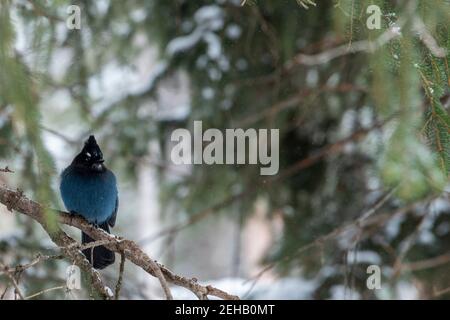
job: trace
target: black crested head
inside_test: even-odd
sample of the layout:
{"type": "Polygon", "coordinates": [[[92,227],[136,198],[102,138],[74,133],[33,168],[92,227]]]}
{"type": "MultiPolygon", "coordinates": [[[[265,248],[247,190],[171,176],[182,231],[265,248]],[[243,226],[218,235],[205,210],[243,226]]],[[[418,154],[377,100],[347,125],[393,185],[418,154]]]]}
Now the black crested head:
{"type": "Polygon", "coordinates": [[[101,172],[105,170],[103,163],[104,162],[103,155],[100,148],[97,143],[95,138],[92,134],[86,142],[82,150],[75,158],[72,163],[75,167],[84,171],[101,172]]]}

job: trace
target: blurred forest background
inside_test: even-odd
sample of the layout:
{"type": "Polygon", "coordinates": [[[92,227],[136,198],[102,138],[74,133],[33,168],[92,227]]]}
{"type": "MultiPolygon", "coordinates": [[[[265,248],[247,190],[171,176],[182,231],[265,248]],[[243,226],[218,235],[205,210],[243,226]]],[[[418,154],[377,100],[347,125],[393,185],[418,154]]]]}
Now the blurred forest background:
{"type": "MultiPolygon", "coordinates": [[[[438,0],[354,0],[314,1],[301,0],[130,1],[0,0],[0,167],[15,171],[0,173],[0,183],[23,190],[30,198],[63,209],[57,189],[59,172],[69,164],[89,134],[96,134],[108,165],[118,176],[121,202],[114,233],[136,241],[151,255],[181,275],[192,276],[247,299],[355,299],[450,298],[450,201],[446,185],[450,168],[449,93],[450,1],[438,0]],[[259,176],[259,165],[172,165],[170,134],[176,128],[192,128],[194,120],[203,120],[203,128],[280,128],[280,172],[274,176],[259,176]],[[367,267],[374,264],[381,267],[381,290],[371,290],[366,287],[367,267]],[[70,30],[66,24],[68,5],[78,5],[81,10],[81,29],[70,30]],[[369,29],[367,7],[374,4],[381,9],[381,29],[369,29]]],[[[13,266],[31,261],[38,254],[56,250],[46,234],[30,218],[11,213],[0,206],[0,262],[13,266]]],[[[47,260],[20,274],[19,285],[28,296],[45,289],[64,286],[67,260],[47,260]]],[[[122,297],[132,299],[162,298],[158,282],[127,262],[122,297]]],[[[35,297],[49,299],[78,298],[78,293],[55,289],[35,297]]],[[[14,298],[13,289],[6,275],[0,275],[0,298],[14,298]]],[[[101,273],[114,286],[119,263],[101,273]]],[[[191,293],[176,289],[175,298],[195,298],[191,293]]],[[[78,236],[80,230],[65,229],[78,236]]]]}

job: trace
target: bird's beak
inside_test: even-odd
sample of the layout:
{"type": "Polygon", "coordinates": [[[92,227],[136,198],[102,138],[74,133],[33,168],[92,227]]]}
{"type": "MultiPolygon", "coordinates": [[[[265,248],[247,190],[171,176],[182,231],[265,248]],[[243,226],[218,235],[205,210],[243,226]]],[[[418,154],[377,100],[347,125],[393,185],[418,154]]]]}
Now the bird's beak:
{"type": "Polygon", "coordinates": [[[101,171],[103,169],[103,165],[104,161],[103,159],[98,159],[100,160],[97,160],[93,163],[92,168],[98,171],[101,171]]]}

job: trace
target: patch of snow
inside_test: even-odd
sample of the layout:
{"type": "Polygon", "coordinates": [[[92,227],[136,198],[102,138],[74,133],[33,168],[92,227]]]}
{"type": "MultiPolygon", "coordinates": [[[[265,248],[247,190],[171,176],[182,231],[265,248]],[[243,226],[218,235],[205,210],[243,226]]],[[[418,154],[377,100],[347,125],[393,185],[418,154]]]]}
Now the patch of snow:
{"type": "Polygon", "coordinates": [[[209,32],[205,34],[203,38],[205,42],[206,42],[208,46],[207,51],[209,57],[214,60],[218,59],[222,53],[222,48],[221,44],[220,39],[217,35],[211,32],[209,32]]]}
{"type": "Polygon", "coordinates": [[[242,30],[240,26],[236,24],[231,24],[226,27],[225,32],[226,36],[231,39],[234,40],[238,39],[241,35],[242,34],[242,30]]]}
{"type": "Polygon", "coordinates": [[[399,300],[411,300],[418,299],[419,297],[417,288],[412,284],[407,282],[403,281],[399,283],[397,287],[398,297],[399,300]]]}
{"type": "Polygon", "coordinates": [[[307,86],[311,87],[315,87],[317,85],[319,77],[319,74],[317,70],[315,69],[310,69],[307,73],[306,78],[306,82],[307,86]]]}
{"type": "Polygon", "coordinates": [[[443,212],[450,211],[450,205],[449,201],[443,198],[437,198],[436,200],[432,201],[430,205],[430,209],[434,212],[443,212]]]}
{"type": "Polygon", "coordinates": [[[386,223],[385,231],[387,236],[389,240],[391,240],[397,236],[399,232],[401,224],[402,224],[404,220],[404,216],[400,215],[399,216],[395,216],[389,220],[387,224],[386,223]]]}
{"type": "Polygon", "coordinates": [[[342,300],[347,299],[356,300],[360,298],[360,297],[359,293],[347,287],[347,288],[343,285],[336,285],[331,288],[331,299],[334,300],[342,300]]]}
{"type": "Polygon", "coordinates": [[[203,30],[197,29],[195,31],[188,35],[179,37],[173,39],[168,43],[166,51],[170,56],[187,51],[194,47],[197,43],[199,43],[202,38],[203,34],[203,30]]]}
{"type": "Polygon", "coordinates": [[[196,61],[196,65],[198,69],[203,69],[207,66],[208,62],[208,57],[206,55],[202,55],[198,57],[196,61]]]}
{"type": "Polygon", "coordinates": [[[130,12],[130,16],[133,21],[138,23],[144,21],[147,15],[146,11],[141,8],[138,9],[136,9],[130,12]]]}
{"type": "Polygon", "coordinates": [[[208,68],[208,75],[210,79],[216,81],[221,79],[222,75],[222,74],[218,69],[214,68],[210,68],[209,70],[208,68]]]}
{"type": "Polygon", "coordinates": [[[418,242],[422,244],[430,244],[434,243],[436,239],[432,232],[431,232],[428,230],[427,230],[420,233],[418,238],[418,242]]]}
{"type": "MultiPolygon", "coordinates": [[[[169,56],[171,56],[188,51],[197,45],[201,42],[205,42],[207,46],[207,54],[210,59],[219,61],[222,55],[222,46],[220,37],[213,32],[223,29],[224,21],[224,14],[222,8],[216,5],[208,5],[210,6],[205,6],[197,10],[194,15],[195,27],[193,31],[186,35],[180,36],[171,40],[166,47],[166,51],[169,56]]],[[[184,29],[191,29],[190,25],[184,29]]],[[[200,66],[205,65],[203,62],[200,66]]]]}
{"type": "Polygon", "coordinates": [[[223,18],[223,12],[222,8],[216,5],[207,5],[209,6],[204,6],[197,10],[194,15],[194,19],[198,25],[199,25],[210,30],[218,30],[222,27],[224,23],[223,18]]]}
{"type": "Polygon", "coordinates": [[[218,61],[218,64],[221,70],[224,71],[228,71],[230,67],[230,63],[227,57],[223,56],[221,56],[218,61]]]}
{"type": "Polygon", "coordinates": [[[333,73],[328,79],[326,83],[326,85],[332,88],[332,87],[336,87],[339,83],[340,79],[340,77],[339,73],[335,72],[337,73],[333,73]]]}
{"type": "Polygon", "coordinates": [[[94,2],[96,8],[99,14],[100,13],[102,15],[106,14],[108,9],[110,5],[110,1],[108,0],[98,0],[94,2]]]}
{"type": "Polygon", "coordinates": [[[210,87],[206,87],[202,89],[202,97],[207,100],[209,100],[213,98],[214,96],[214,90],[210,87]]]}
{"type": "Polygon", "coordinates": [[[380,265],[381,263],[381,257],[376,252],[372,251],[356,251],[356,252],[352,250],[348,252],[347,259],[347,263],[350,264],[355,264],[364,263],[380,265]]]}

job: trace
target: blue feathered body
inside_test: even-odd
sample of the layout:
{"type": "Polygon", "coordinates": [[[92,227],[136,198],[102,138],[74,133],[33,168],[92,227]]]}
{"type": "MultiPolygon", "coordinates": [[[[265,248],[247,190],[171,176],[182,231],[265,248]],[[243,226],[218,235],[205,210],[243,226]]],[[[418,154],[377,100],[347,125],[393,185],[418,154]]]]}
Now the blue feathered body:
{"type": "Polygon", "coordinates": [[[116,210],[118,195],[115,175],[110,170],[106,169],[105,171],[94,174],[88,174],[81,172],[70,166],[63,171],[61,178],[60,191],[64,203],[68,211],[75,212],[83,217],[91,223],[101,224],[109,220],[116,210]]]}

